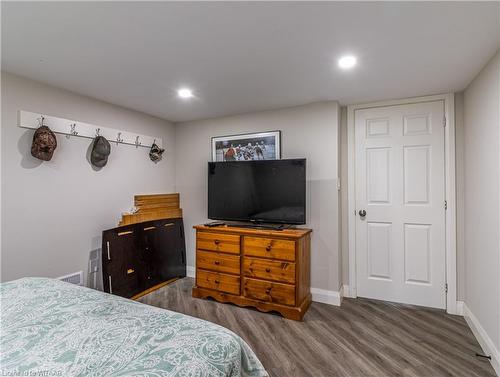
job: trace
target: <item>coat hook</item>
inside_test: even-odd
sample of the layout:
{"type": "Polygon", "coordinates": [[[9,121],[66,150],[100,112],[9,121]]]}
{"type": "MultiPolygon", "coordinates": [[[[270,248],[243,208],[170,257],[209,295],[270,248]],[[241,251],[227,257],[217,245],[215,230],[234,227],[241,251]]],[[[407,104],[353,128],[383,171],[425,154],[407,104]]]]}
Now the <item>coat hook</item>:
{"type": "Polygon", "coordinates": [[[119,145],[117,144],[123,142],[123,138],[121,138],[121,134],[123,133],[119,132],[118,132],[116,140],[116,145],[119,145]]]}
{"type": "Polygon", "coordinates": [[[100,135],[100,128],[98,128],[96,129],[96,133],[95,137],[99,137],[100,135]]]}
{"type": "Polygon", "coordinates": [[[136,148],[141,145],[141,142],[139,142],[139,136],[136,136],[135,144],[136,148]]]}
{"type": "Polygon", "coordinates": [[[45,126],[44,125],[44,121],[45,119],[43,115],[41,115],[41,118],[38,118],[39,123],[39,127],[45,126]]]}
{"type": "Polygon", "coordinates": [[[78,134],[78,132],[76,130],[76,123],[72,124],[70,124],[70,130],[69,134],[66,135],[66,138],[69,139],[70,139],[71,136],[77,136],[78,134]]]}

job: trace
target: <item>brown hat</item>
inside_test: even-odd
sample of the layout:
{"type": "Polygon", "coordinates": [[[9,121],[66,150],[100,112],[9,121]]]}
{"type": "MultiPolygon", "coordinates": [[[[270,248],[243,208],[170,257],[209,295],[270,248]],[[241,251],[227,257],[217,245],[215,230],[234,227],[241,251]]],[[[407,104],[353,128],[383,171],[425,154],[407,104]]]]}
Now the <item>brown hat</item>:
{"type": "Polygon", "coordinates": [[[31,155],[36,158],[46,161],[50,161],[57,146],[57,140],[55,134],[46,126],[40,126],[35,132],[33,138],[31,149],[31,155]]]}

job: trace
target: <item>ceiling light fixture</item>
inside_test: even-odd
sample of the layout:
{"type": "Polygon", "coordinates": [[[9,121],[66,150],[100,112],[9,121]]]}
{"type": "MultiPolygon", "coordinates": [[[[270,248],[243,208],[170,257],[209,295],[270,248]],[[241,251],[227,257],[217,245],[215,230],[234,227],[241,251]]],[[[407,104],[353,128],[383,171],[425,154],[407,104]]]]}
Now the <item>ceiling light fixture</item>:
{"type": "Polygon", "coordinates": [[[338,66],[343,69],[349,69],[353,67],[357,64],[357,60],[355,56],[349,55],[341,57],[338,61],[338,66]]]}
{"type": "Polygon", "coordinates": [[[187,99],[191,98],[194,96],[192,90],[191,90],[187,88],[182,88],[178,90],[177,93],[180,98],[187,99]]]}

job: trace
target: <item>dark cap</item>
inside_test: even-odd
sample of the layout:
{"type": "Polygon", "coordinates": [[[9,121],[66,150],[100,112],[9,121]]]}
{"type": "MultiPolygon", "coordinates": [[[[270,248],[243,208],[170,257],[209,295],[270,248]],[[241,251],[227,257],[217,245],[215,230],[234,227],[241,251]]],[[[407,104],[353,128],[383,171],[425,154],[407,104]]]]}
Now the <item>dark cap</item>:
{"type": "Polygon", "coordinates": [[[160,148],[156,143],[153,143],[149,153],[150,158],[153,162],[157,162],[162,159],[162,155],[165,150],[165,149],[160,148]]]}
{"type": "Polygon", "coordinates": [[[109,155],[111,151],[111,147],[108,141],[102,136],[98,136],[94,139],[93,143],[91,155],[91,161],[92,165],[100,168],[104,167],[107,163],[109,155]]]}
{"type": "Polygon", "coordinates": [[[46,126],[40,126],[35,132],[33,138],[31,149],[31,153],[33,157],[46,161],[50,161],[57,146],[57,140],[55,134],[46,126]]]}

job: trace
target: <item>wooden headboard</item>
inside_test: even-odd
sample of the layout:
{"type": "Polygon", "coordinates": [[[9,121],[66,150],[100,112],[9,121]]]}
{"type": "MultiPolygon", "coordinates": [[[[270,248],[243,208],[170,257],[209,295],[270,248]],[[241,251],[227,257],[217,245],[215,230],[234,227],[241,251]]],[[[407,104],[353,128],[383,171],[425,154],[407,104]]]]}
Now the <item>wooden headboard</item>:
{"type": "Polygon", "coordinates": [[[179,193],[173,193],[170,194],[138,195],[134,196],[134,204],[138,211],[132,214],[127,213],[123,214],[121,220],[118,225],[121,226],[133,224],[148,221],[172,218],[182,218],[182,210],[180,207],[180,200],[179,193]]]}

